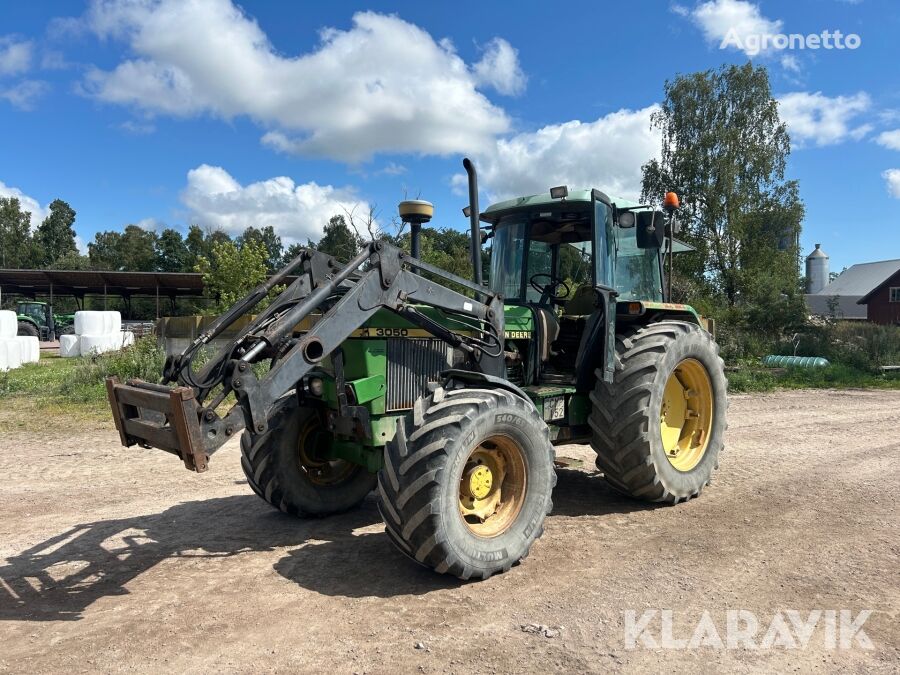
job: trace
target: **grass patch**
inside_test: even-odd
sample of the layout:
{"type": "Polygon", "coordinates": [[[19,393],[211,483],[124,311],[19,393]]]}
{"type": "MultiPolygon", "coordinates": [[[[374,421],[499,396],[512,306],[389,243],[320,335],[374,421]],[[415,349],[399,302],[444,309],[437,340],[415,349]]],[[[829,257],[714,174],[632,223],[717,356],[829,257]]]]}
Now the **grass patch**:
{"type": "MultiPolygon", "coordinates": [[[[136,341],[134,345],[119,352],[66,359],[43,352],[39,363],[27,365],[0,375],[0,431],[14,430],[39,432],[46,429],[77,425],[79,429],[112,428],[112,420],[107,401],[104,377],[115,374],[122,381],[132,378],[158,382],[166,355],[151,336],[136,341]]],[[[728,371],[729,391],[733,393],[766,392],[781,389],[832,388],[838,389],[859,388],[900,389],[900,374],[884,374],[852,365],[836,363],[826,367],[770,369],[764,368],[756,361],[745,361],[728,371]]],[[[232,394],[220,406],[222,414],[235,402],[232,394]]],[[[258,377],[264,376],[267,365],[258,365],[253,367],[258,377]]],[[[209,354],[198,354],[196,368],[200,367],[209,354]]]]}
{"type": "Polygon", "coordinates": [[[755,365],[744,364],[736,370],[726,372],[729,392],[740,393],[773,391],[779,389],[804,389],[827,388],[840,389],[861,388],[900,389],[900,376],[888,374],[876,374],[869,371],[842,364],[833,364],[825,367],[770,369],[755,365]]]}
{"type": "Polygon", "coordinates": [[[113,426],[107,401],[104,379],[107,375],[117,375],[121,380],[136,377],[156,382],[160,377],[165,356],[152,337],[136,340],[134,345],[119,352],[73,358],[64,358],[42,352],[40,361],[0,374],[0,430],[40,431],[48,426],[76,423],[82,428],[105,428],[113,426]]]}

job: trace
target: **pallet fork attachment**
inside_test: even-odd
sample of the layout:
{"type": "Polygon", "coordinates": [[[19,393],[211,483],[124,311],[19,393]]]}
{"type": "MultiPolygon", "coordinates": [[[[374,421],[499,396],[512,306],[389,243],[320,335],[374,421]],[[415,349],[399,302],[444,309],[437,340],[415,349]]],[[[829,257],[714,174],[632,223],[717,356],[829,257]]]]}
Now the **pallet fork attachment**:
{"type": "Polygon", "coordinates": [[[199,408],[193,388],[182,386],[173,388],[137,380],[130,380],[124,385],[119,382],[117,377],[106,377],[107,393],[115,424],[123,446],[129,447],[137,444],[146,447],[155,447],[180,456],[187,469],[201,473],[208,469],[208,458],[202,440],[198,414],[199,408]]]}

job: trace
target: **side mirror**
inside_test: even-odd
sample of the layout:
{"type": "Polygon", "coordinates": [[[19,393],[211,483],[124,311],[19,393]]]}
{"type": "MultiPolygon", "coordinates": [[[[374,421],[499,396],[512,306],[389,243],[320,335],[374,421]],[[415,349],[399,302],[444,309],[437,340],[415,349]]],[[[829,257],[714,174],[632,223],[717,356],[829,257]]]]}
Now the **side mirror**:
{"type": "Polygon", "coordinates": [[[632,211],[624,211],[619,213],[617,221],[619,227],[627,229],[635,226],[635,213],[632,211]]]}
{"type": "Polygon", "coordinates": [[[665,214],[660,211],[654,210],[652,211],[643,211],[636,213],[636,241],[638,248],[645,249],[657,249],[662,247],[665,237],[665,214]]]}

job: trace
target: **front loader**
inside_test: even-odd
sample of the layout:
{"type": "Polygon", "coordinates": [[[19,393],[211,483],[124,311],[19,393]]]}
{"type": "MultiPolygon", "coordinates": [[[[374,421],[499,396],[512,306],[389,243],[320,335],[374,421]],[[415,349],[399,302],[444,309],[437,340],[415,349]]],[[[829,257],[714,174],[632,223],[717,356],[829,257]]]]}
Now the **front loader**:
{"type": "Polygon", "coordinates": [[[432,205],[419,201],[401,203],[401,217],[411,225],[410,254],[382,241],[371,242],[348,264],[309,249],[225,313],[180,355],[167,360],[161,383],[107,381],[109,399],[122,444],[161,448],[178,456],[190,470],[205,471],[211,455],[234,435],[241,434],[242,467],[253,491],[276,508],[298,517],[323,516],[350,510],[376,489],[387,534],[400,551],[425,566],[463,578],[485,578],[522,560],[541,533],[556,481],[553,444],[589,442],[597,453],[597,465],[613,488],[633,497],[673,504],[700,494],[716,465],[725,426],[725,382],[721,360],[707,323],[688,306],[663,301],[663,261],[683,246],[674,241],[674,217],[647,206],[611,199],[598,190],[570,192],[565,187],[495,205],[480,213],[475,168],[467,161],[474,283],[418,259],[420,227],[431,219],[432,205]],[[278,296],[208,362],[194,366],[211,342],[285,283],[278,296]],[[489,284],[481,284],[481,241],[493,240],[489,284]]]}

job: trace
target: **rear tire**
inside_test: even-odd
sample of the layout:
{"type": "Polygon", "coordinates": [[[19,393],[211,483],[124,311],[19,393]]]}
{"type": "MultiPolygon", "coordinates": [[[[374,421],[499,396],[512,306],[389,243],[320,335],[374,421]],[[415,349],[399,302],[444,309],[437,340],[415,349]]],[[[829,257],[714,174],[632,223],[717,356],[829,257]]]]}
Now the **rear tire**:
{"type": "Polygon", "coordinates": [[[241,439],[241,465],[250,486],[257,495],[282,512],[299,517],[316,517],[342,513],[358,505],[375,488],[376,476],[364,467],[341,460],[329,461],[315,459],[311,450],[310,434],[318,432],[321,424],[317,411],[299,407],[295,398],[291,397],[282,400],[276,413],[271,417],[267,431],[259,435],[245,431],[241,439]]]}
{"type": "Polygon", "coordinates": [[[531,402],[503,390],[470,389],[440,390],[417,401],[413,411],[398,423],[397,436],[385,446],[384,468],[378,473],[379,507],[389,538],[404,554],[426,567],[464,579],[485,579],[495,573],[505,571],[527,555],[533,542],[543,533],[543,520],[552,508],[551,494],[556,481],[548,429],[531,402]]]}
{"type": "Polygon", "coordinates": [[[717,466],[726,427],[727,383],[717,345],[710,334],[695,324],[679,321],[661,321],[617,337],[614,383],[604,382],[598,369],[589,422],[593,432],[591,445],[597,454],[596,464],[611,486],[623,494],[653,502],[677,503],[698,495],[710,481],[712,472],[717,466]],[[679,406],[681,425],[671,423],[674,408],[679,406]]]}
{"type": "Polygon", "coordinates": [[[24,321],[19,321],[17,328],[17,336],[29,336],[36,337],[40,338],[40,334],[38,330],[35,326],[28,322],[24,321]]]}

